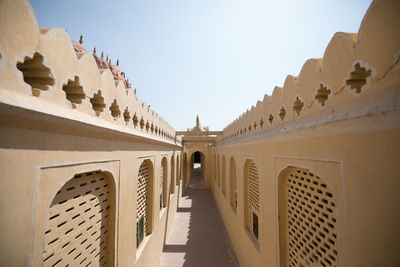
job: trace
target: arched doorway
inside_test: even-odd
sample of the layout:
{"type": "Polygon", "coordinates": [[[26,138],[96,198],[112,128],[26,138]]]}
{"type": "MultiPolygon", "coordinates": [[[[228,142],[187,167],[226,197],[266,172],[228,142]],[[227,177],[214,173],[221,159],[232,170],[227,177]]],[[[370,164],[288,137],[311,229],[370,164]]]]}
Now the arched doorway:
{"type": "Polygon", "coordinates": [[[185,187],[192,187],[192,172],[195,168],[199,172],[203,179],[204,185],[205,187],[209,187],[211,184],[210,179],[211,175],[210,171],[211,163],[207,158],[210,152],[207,145],[202,143],[194,143],[189,145],[185,145],[183,153],[183,163],[184,172],[186,176],[186,181],[184,184],[185,187]]]}
{"type": "Polygon", "coordinates": [[[201,165],[201,153],[198,151],[197,151],[193,154],[194,156],[194,163],[200,163],[201,165]]]}
{"type": "Polygon", "coordinates": [[[192,188],[204,188],[205,186],[204,176],[205,162],[205,157],[203,153],[199,151],[196,151],[191,154],[190,162],[191,170],[191,176],[189,180],[189,187],[192,188]]]}

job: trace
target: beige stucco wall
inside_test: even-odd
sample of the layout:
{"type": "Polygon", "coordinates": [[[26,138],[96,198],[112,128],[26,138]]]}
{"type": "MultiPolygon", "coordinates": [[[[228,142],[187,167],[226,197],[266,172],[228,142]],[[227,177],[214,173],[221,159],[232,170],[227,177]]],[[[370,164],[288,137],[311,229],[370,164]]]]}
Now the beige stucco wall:
{"type": "Polygon", "coordinates": [[[67,33],[62,29],[39,29],[31,7],[27,1],[0,1],[0,167],[3,171],[1,175],[0,186],[3,191],[0,197],[0,227],[4,231],[0,243],[0,266],[41,266],[43,247],[44,226],[47,220],[49,207],[57,191],[77,173],[100,170],[109,173],[115,184],[115,218],[114,225],[115,233],[110,236],[114,239],[114,262],[109,261],[107,265],[132,266],[154,266],[158,265],[166,232],[170,230],[176,211],[177,203],[181,190],[181,185],[177,186],[174,194],[168,194],[169,202],[167,208],[160,211],[159,205],[160,187],[160,169],[162,157],[167,157],[168,185],[171,178],[171,157],[180,157],[181,146],[179,140],[175,141],[175,131],[154,111],[145,103],[141,101],[132,89],[126,89],[122,81],[114,81],[110,70],[99,70],[91,53],[75,53],[67,33]],[[153,204],[152,221],[153,233],[144,240],[140,246],[136,249],[136,224],[137,180],[140,163],[149,158],[154,167],[152,200],[153,204]],[[31,57],[37,52],[44,58],[43,65],[50,69],[54,84],[47,90],[41,90],[38,96],[34,95],[30,85],[24,82],[23,73],[17,69],[17,63],[31,57]],[[71,104],[61,87],[77,76],[83,89],[85,96],[81,104],[71,104]],[[89,100],[100,90],[104,99],[105,109],[97,115],[89,100]],[[160,132],[154,132],[133,123],[133,114],[158,128],[160,132]],[[115,99],[122,114],[118,117],[113,117],[109,108],[115,99]],[[129,120],[125,121],[123,114],[126,108],[130,114],[129,120]]]}
{"type": "Polygon", "coordinates": [[[374,1],[364,17],[358,34],[336,33],[328,45],[323,58],[318,60],[311,59],[305,63],[299,77],[288,76],[283,87],[276,87],[271,97],[267,96],[225,128],[223,135],[219,137],[213,153],[227,158],[227,188],[229,188],[229,160],[232,156],[236,162],[238,205],[236,212],[230,205],[229,194],[225,197],[220,186],[214,181],[214,195],[241,266],[280,266],[280,256],[278,206],[278,178],[285,168],[291,166],[307,169],[322,178],[332,190],[336,199],[338,263],[342,266],[396,266],[400,264],[398,256],[400,235],[398,228],[400,217],[397,211],[400,198],[396,190],[399,185],[400,133],[400,39],[397,33],[400,26],[400,5],[398,1],[374,1]],[[261,209],[258,241],[245,229],[244,208],[244,165],[247,159],[253,160],[258,167],[261,209]],[[350,74],[358,62],[372,73],[359,93],[347,86],[350,74]],[[317,95],[320,83],[332,91],[323,106],[318,102],[317,95]],[[305,103],[299,116],[293,107],[297,96],[305,103]],[[278,117],[281,106],[287,110],[283,121],[278,117]],[[268,120],[270,113],[275,117],[271,125],[268,120]]]}
{"type": "MultiPolygon", "coordinates": [[[[34,129],[26,129],[23,124],[18,127],[8,125],[6,121],[2,120],[0,160],[3,171],[1,178],[1,185],[3,192],[0,198],[2,219],[0,223],[4,230],[1,243],[1,266],[26,266],[32,262],[34,266],[39,266],[41,245],[43,237],[43,223],[47,216],[46,212],[54,195],[63,184],[77,173],[94,170],[101,170],[108,171],[113,175],[116,185],[116,229],[115,242],[116,264],[123,266],[129,265],[136,261],[135,266],[154,266],[158,264],[161,254],[167,217],[170,224],[174,218],[179,191],[175,189],[175,194],[170,196],[170,202],[166,209],[160,212],[158,203],[160,171],[162,157],[167,157],[169,165],[171,156],[180,154],[179,148],[132,141],[122,141],[107,139],[65,135],[52,132],[45,132],[34,129]],[[137,254],[136,243],[136,191],[138,170],[141,163],[145,159],[150,159],[154,165],[153,218],[153,232],[141,254],[137,254]]],[[[170,172],[167,179],[169,184],[170,172]]]]}
{"type": "MultiPolygon", "coordinates": [[[[400,185],[398,179],[400,151],[399,130],[377,130],[372,132],[356,133],[345,133],[322,137],[313,137],[280,141],[274,141],[260,140],[256,143],[247,142],[234,147],[230,146],[218,147],[215,153],[220,153],[229,158],[234,157],[236,164],[238,195],[238,205],[236,214],[230,205],[229,198],[224,196],[220,187],[215,183],[215,190],[214,194],[241,266],[262,266],[266,262],[271,266],[278,266],[278,259],[279,255],[277,211],[277,189],[279,172],[288,166],[295,166],[311,170],[325,180],[334,190],[338,205],[338,219],[339,255],[341,264],[348,266],[394,266],[399,264],[397,255],[399,235],[398,226],[400,218],[396,210],[400,200],[395,188],[400,185]],[[247,159],[252,159],[256,164],[259,172],[261,212],[259,231],[259,252],[244,228],[244,190],[243,180],[244,164],[247,159]]],[[[383,119],[380,115],[373,119],[383,119]]],[[[340,125],[331,125],[331,127],[340,127],[340,125]]],[[[226,185],[229,189],[229,179],[226,185]]],[[[400,115],[397,111],[396,117],[400,115]]]]}

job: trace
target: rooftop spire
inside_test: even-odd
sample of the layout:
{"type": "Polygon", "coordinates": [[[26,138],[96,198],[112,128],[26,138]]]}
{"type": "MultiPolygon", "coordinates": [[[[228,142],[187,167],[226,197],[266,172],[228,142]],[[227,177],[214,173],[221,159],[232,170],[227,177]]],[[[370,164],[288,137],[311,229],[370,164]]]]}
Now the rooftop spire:
{"type": "Polygon", "coordinates": [[[83,42],[83,35],[81,33],[79,43],[82,44],[83,42]]]}
{"type": "Polygon", "coordinates": [[[199,117],[197,114],[196,121],[196,125],[199,129],[200,126],[199,117]]]}
{"type": "Polygon", "coordinates": [[[102,50],[101,57],[102,60],[104,58],[104,54],[102,50]]]}
{"type": "Polygon", "coordinates": [[[93,54],[97,55],[96,54],[96,47],[94,45],[93,54]]]}

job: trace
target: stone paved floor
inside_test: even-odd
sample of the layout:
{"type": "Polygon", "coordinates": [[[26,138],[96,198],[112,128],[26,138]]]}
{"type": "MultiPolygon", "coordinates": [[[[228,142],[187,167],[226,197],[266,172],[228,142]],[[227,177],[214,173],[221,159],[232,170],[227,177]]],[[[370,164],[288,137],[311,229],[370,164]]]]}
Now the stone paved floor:
{"type": "Polygon", "coordinates": [[[173,227],[165,245],[164,246],[160,266],[165,267],[238,267],[238,265],[228,237],[224,228],[223,223],[211,193],[202,183],[201,169],[196,164],[192,176],[191,189],[184,189],[182,199],[179,204],[173,227]]]}

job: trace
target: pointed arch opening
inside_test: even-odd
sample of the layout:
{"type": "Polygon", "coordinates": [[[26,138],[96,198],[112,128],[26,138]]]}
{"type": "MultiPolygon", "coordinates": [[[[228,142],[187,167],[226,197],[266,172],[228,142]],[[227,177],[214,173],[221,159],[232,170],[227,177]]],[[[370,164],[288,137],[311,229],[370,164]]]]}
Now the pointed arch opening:
{"type": "Polygon", "coordinates": [[[160,209],[165,208],[167,205],[167,196],[168,182],[167,178],[168,176],[168,169],[167,158],[165,157],[163,157],[161,162],[160,175],[160,209]]]}
{"type": "Polygon", "coordinates": [[[259,185],[259,179],[257,166],[255,164],[252,160],[248,159],[245,163],[244,170],[244,210],[245,226],[249,231],[254,238],[258,241],[259,233],[260,208],[259,185]]]}
{"type": "Polygon", "coordinates": [[[151,160],[144,160],[140,166],[137,177],[137,197],[136,222],[137,230],[136,228],[137,247],[139,247],[145,237],[151,234],[153,230],[153,178],[153,165],[151,160]]]}

